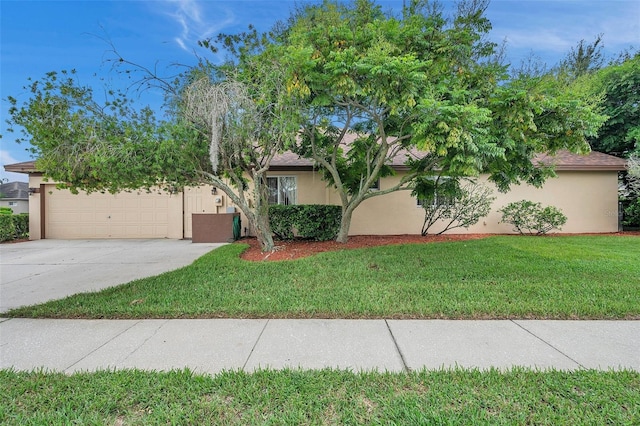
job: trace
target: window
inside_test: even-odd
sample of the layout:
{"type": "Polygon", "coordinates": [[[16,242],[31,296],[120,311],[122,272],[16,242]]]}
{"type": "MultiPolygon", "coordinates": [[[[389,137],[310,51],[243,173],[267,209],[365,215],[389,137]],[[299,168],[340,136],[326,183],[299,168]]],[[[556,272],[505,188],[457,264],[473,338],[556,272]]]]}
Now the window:
{"type": "Polygon", "coordinates": [[[446,192],[447,186],[450,189],[452,181],[445,177],[441,177],[439,185],[435,180],[432,180],[434,183],[432,187],[434,192],[433,198],[425,199],[417,198],[417,207],[423,207],[427,203],[434,207],[439,207],[452,206],[455,202],[455,197],[451,194],[447,194],[446,192]],[[442,190],[438,191],[439,186],[442,190]]]}
{"type": "Polygon", "coordinates": [[[267,177],[267,183],[269,190],[269,204],[274,204],[291,205],[297,203],[297,186],[296,177],[290,176],[280,176],[278,177],[267,177]]]}
{"type": "Polygon", "coordinates": [[[10,207],[14,207],[18,206],[18,202],[16,201],[9,201],[8,204],[10,207]]]}
{"type": "Polygon", "coordinates": [[[424,206],[426,202],[430,202],[432,206],[436,207],[437,206],[450,206],[454,204],[454,200],[452,196],[448,196],[436,193],[432,200],[426,200],[418,198],[417,201],[417,206],[420,207],[424,206]]]}

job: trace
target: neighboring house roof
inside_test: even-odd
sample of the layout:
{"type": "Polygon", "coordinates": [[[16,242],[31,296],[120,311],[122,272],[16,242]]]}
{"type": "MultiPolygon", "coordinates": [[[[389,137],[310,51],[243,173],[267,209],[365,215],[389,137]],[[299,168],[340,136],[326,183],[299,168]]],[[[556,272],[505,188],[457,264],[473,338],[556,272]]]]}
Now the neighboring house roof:
{"type": "MultiPolygon", "coordinates": [[[[562,150],[553,155],[539,154],[532,160],[536,163],[549,164],[554,164],[557,171],[621,171],[626,169],[626,160],[610,155],[594,151],[586,155],[576,154],[562,150]]],[[[290,170],[299,169],[308,170],[312,169],[314,165],[313,161],[299,156],[291,152],[285,152],[274,157],[271,164],[271,169],[275,171],[282,170],[290,170]]],[[[18,163],[4,166],[7,172],[27,173],[25,174],[39,173],[35,165],[35,161],[29,161],[18,163]]],[[[405,162],[408,156],[419,158],[420,154],[415,150],[399,152],[393,159],[391,166],[395,168],[403,168],[405,162]]]]}
{"type": "Polygon", "coordinates": [[[29,192],[28,183],[24,182],[19,182],[14,182],[5,183],[0,185],[0,194],[2,199],[9,200],[29,200],[29,192]]]}

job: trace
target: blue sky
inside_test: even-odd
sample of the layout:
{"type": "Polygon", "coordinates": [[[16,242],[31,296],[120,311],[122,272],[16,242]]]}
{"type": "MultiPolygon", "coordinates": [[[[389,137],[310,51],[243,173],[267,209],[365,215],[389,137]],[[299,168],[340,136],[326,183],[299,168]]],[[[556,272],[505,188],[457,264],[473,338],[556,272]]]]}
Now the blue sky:
{"type": "MultiPolygon", "coordinates": [[[[219,32],[235,33],[246,29],[248,24],[253,24],[260,30],[267,30],[278,20],[287,18],[296,0],[267,1],[251,0],[182,0],[56,1],[0,0],[0,136],[0,178],[27,181],[26,175],[6,173],[2,165],[31,160],[25,146],[14,143],[16,135],[6,132],[7,96],[13,96],[24,100],[27,95],[22,88],[30,77],[36,79],[53,70],[77,69],[81,84],[94,84],[99,76],[119,85],[118,76],[113,73],[105,60],[112,58],[108,39],[123,56],[146,66],[166,70],[174,63],[195,64],[195,54],[207,55],[206,51],[197,47],[197,41],[215,35],[219,32]]],[[[486,13],[493,25],[490,37],[497,42],[507,41],[507,61],[516,65],[533,53],[549,66],[553,65],[582,39],[590,42],[602,32],[605,54],[612,56],[630,47],[640,48],[640,0],[493,0],[486,13]]],[[[402,0],[377,2],[387,9],[401,7],[402,0]]],[[[143,102],[157,102],[159,94],[146,93],[143,102]]],[[[441,0],[445,7],[453,6],[453,1],[441,0]]]]}

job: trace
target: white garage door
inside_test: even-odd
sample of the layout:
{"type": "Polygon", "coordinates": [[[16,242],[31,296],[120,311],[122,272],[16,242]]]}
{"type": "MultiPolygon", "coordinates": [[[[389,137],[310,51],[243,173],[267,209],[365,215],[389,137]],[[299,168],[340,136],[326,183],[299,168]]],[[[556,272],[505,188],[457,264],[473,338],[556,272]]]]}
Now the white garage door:
{"type": "Polygon", "coordinates": [[[129,193],[108,194],[96,193],[87,194],[82,192],[76,195],[67,190],[56,189],[54,185],[46,185],[45,202],[45,238],[61,239],[108,238],[167,238],[169,231],[169,194],[156,191],[149,193],[145,191],[136,191],[129,193]]]}

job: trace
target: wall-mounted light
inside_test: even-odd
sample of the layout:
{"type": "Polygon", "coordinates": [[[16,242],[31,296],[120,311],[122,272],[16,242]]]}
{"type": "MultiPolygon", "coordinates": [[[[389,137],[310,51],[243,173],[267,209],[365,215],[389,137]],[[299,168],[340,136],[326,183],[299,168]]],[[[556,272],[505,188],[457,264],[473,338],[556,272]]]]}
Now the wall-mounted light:
{"type": "Polygon", "coordinates": [[[212,187],[211,192],[212,195],[216,195],[217,193],[217,187],[212,187]]]}
{"type": "Polygon", "coordinates": [[[30,196],[31,195],[41,192],[40,191],[40,190],[41,189],[37,188],[30,187],[28,191],[30,196]]]}

